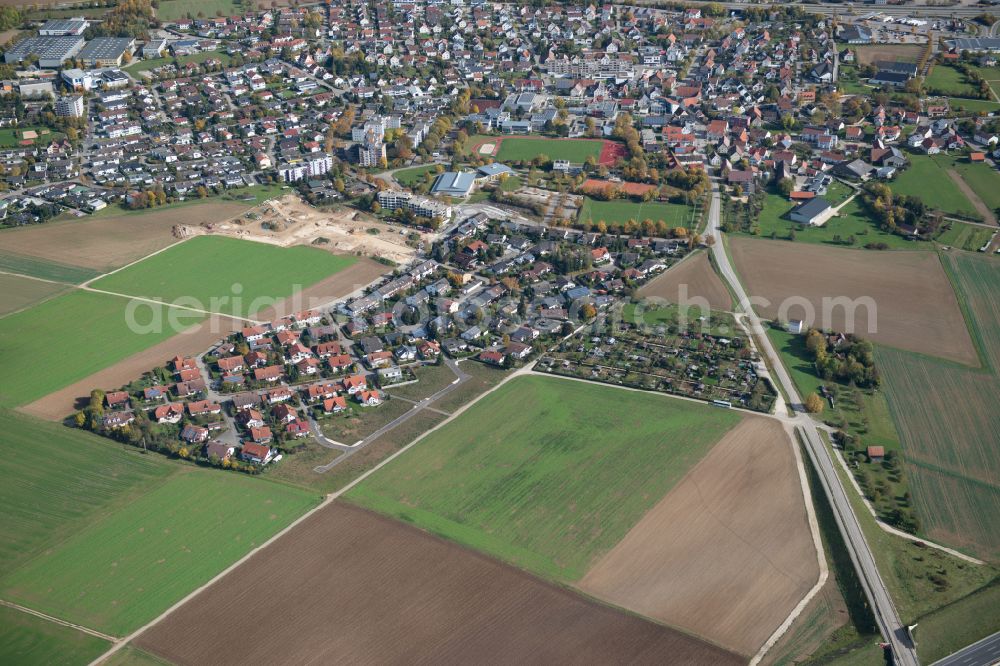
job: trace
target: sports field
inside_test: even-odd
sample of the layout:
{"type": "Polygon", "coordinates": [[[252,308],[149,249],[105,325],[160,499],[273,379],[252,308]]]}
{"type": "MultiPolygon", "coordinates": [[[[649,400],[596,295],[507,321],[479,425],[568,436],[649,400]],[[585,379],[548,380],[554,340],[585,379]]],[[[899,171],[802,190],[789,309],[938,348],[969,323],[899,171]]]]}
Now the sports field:
{"type": "Polygon", "coordinates": [[[25,404],[72,383],[156,344],[204,319],[202,314],[150,304],[142,304],[135,313],[135,320],[142,324],[151,324],[146,331],[134,332],[126,318],[129,301],[121,297],[77,290],[48,300],[28,309],[0,319],[0,373],[4,378],[0,390],[0,406],[17,406],[25,404]],[[178,325],[177,329],[171,325],[171,317],[178,325]],[[158,318],[162,325],[155,325],[158,318]]]}
{"type": "Polygon", "coordinates": [[[0,605],[0,663],[21,666],[83,666],[99,656],[111,647],[110,643],[98,637],[36,617],[30,614],[0,605]]]}
{"type": "Polygon", "coordinates": [[[929,156],[909,155],[910,166],[898,174],[890,184],[891,189],[898,194],[920,197],[926,204],[946,212],[975,216],[976,212],[972,203],[946,172],[947,164],[929,156]]]}
{"type": "Polygon", "coordinates": [[[102,278],[91,284],[94,288],[119,293],[163,300],[220,313],[247,316],[272,305],[275,301],[320,281],[355,263],[355,256],[335,255],[317,248],[298,246],[288,248],[218,236],[200,236],[175,246],[115,273],[102,278]]]}
{"type": "Polygon", "coordinates": [[[539,376],[515,379],[419,444],[348,494],[349,499],[548,577],[571,582],[580,578],[594,561],[621,540],[627,532],[741,417],[725,410],[595,385],[539,376]],[[614,405],[627,402],[627,411],[614,405]]]}
{"type": "Polygon", "coordinates": [[[50,543],[49,548],[0,580],[0,597],[113,635],[123,635],[141,626],[292,521],[317,502],[319,498],[304,491],[237,474],[173,465],[168,479],[82,529],[66,539],[50,543]]]}
{"type": "Polygon", "coordinates": [[[641,223],[648,219],[654,222],[664,221],[669,227],[689,227],[692,222],[692,209],[682,204],[651,202],[636,203],[626,200],[601,201],[585,197],[578,218],[579,223],[589,222],[595,225],[603,220],[608,226],[623,226],[629,219],[641,223]]]}
{"type": "Polygon", "coordinates": [[[1000,413],[995,406],[1000,390],[1000,266],[988,257],[964,253],[942,254],[942,259],[964,301],[973,336],[982,351],[985,370],[977,370],[922,355],[878,347],[877,361],[884,379],[886,396],[904,448],[916,508],[927,536],[991,560],[1000,555],[1000,450],[996,445],[996,433],[1000,431],[1000,413]]]}
{"type": "Polygon", "coordinates": [[[533,138],[509,138],[505,137],[500,140],[500,145],[496,158],[500,161],[529,161],[540,155],[544,155],[553,160],[566,160],[577,164],[585,162],[589,156],[596,160],[600,157],[602,141],[596,140],[533,138]]]}
{"type": "Polygon", "coordinates": [[[431,174],[430,178],[432,182],[434,175],[438,172],[438,168],[442,165],[433,164],[428,165],[423,165],[397,171],[393,174],[393,178],[402,185],[409,187],[426,182],[427,174],[431,174]]]}

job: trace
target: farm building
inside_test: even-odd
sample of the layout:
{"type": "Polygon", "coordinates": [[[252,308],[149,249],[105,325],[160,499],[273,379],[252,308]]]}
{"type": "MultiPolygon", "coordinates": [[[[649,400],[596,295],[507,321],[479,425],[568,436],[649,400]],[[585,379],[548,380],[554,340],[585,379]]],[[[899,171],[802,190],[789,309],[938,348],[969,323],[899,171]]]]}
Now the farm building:
{"type": "Polygon", "coordinates": [[[821,197],[815,197],[804,202],[793,208],[789,214],[790,220],[809,226],[819,226],[825,223],[832,215],[834,211],[829,202],[825,199],[821,197]]]}

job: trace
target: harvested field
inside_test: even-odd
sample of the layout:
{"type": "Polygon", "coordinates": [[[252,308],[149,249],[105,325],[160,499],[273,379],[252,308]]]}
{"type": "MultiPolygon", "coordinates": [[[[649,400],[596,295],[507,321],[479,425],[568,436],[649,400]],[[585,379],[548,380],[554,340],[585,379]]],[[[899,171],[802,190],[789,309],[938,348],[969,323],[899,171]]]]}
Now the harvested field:
{"type": "Polygon", "coordinates": [[[728,311],[732,309],[732,298],[725,285],[715,272],[709,260],[708,252],[701,252],[682,261],[648,283],[639,290],[638,295],[643,298],[661,298],[673,303],[679,303],[683,295],[688,299],[701,298],[705,299],[712,310],[728,311]]]}
{"type": "Polygon", "coordinates": [[[578,585],[583,591],[609,602],[701,636],[746,656],[752,656],[817,581],[819,571],[795,460],[789,439],[779,422],[763,418],[749,418],[725,435],[704,459],[630,530],[623,540],[589,571],[578,585]]]}
{"type": "Polygon", "coordinates": [[[418,530],[350,506],[334,503],[315,513],[283,537],[137,639],[137,646],[178,664],[315,663],[491,663],[499,660],[510,663],[640,663],[741,664],[741,658],[681,633],[601,605],[418,530]],[[242,617],[249,606],[259,618],[274,618],[267,631],[220,634],[203,631],[221,618],[242,617]]]}
{"type": "Polygon", "coordinates": [[[174,226],[180,224],[196,225],[226,220],[247,210],[248,205],[231,202],[212,202],[188,205],[181,208],[117,214],[112,216],[75,219],[0,231],[4,251],[105,272],[142,258],[177,241],[171,232],[174,226]]]}
{"type": "Polygon", "coordinates": [[[0,274],[0,316],[16,312],[64,291],[67,286],[8,274],[0,274]]]}
{"type": "Polygon", "coordinates": [[[737,268],[752,297],[767,299],[768,305],[757,305],[758,312],[769,318],[803,318],[807,302],[815,312],[814,324],[844,332],[847,318],[844,306],[830,309],[828,321],[823,321],[823,298],[872,299],[877,317],[869,321],[868,308],[856,308],[854,332],[879,343],[972,365],[978,364],[978,359],[953,289],[936,254],[928,252],[888,252],[873,256],[871,252],[795,243],[781,243],[749,238],[731,238],[729,247],[737,268]],[[869,324],[875,324],[875,332],[869,332],[869,324]]]}
{"type": "Polygon", "coordinates": [[[876,61],[894,61],[916,63],[925,45],[918,44],[868,44],[852,46],[856,54],[857,62],[861,65],[871,64],[876,61]]]}

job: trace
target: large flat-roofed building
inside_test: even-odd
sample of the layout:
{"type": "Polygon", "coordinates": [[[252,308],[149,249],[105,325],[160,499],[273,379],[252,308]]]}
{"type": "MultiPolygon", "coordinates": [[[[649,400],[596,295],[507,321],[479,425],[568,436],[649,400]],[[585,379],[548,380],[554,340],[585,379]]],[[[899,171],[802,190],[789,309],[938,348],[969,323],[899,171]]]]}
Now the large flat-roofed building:
{"type": "Polygon", "coordinates": [[[42,68],[59,68],[68,60],[76,56],[84,48],[85,40],[80,36],[38,36],[24,39],[4,54],[4,60],[6,64],[21,63],[32,56],[38,57],[38,66],[42,68]]]}
{"type": "Polygon", "coordinates": [[[130,54],[134,51],[136,41],[132,38],[100,37],[89,42],[79,53],[79,57],[88,67],[112,67],[121,65],[126,51],[130,54]]]}
{"type": "Polygon", "coordinates": [[[32,79],[30,80],[23,80],[18,83],[18,91],[21,97],[25,99],[50,98],[54,96],[54,88],[51,80],[39,79],[32,79]]]}
{"type": "Polygon", "coordinates": [[[38,31],[39,36],[82,36],[89,25],[88,21],[81,17],[68,19],[55,19],[47,21],[38,31]]]}
{"type": "Polygon", "coordinates": [[[959,38],[945,41],[946,45],[956,50],[981,51],[996,52],[1000,51],[1000,38],[959,38]]]}
{"type": "Polygon", "coordinates": [[[445,172],[438,176],[431,190],[432,194],[446,195],[459,198],[467,196],[472,190],[476,182],[476,174],[472,172],[445,172]]]}

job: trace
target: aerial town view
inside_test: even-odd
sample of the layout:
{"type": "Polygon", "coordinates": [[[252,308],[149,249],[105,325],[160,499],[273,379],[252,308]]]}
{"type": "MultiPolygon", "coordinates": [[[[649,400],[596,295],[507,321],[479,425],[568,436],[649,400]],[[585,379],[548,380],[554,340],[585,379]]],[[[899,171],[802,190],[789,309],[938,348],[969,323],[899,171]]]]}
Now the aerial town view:
{"type": "Polygon", "coordinates": [[[595,664],[995,666],[1000,663],[1000,0],[725,1],[247,0],[1,0],[0,14],[0,665],[153,666],[292,664],[595,664]]]}

